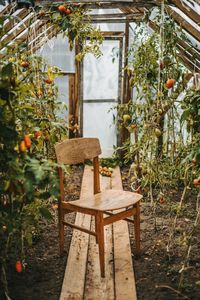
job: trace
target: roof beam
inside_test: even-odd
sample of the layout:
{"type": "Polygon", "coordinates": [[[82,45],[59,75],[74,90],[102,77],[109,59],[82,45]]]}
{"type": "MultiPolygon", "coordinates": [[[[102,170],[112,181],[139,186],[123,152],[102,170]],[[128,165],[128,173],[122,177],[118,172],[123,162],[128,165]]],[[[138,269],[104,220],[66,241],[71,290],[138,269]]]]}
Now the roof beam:
{"type": "Polygon", "coordinates": [[[194,27],[188,22],[180,15],[171,8],[168,6],[165,7],[165,8],[168,14],[183,28],[189,33],[196,39],[200,42],[200,31],[194,27]]]}
{"type": "MultiPolygon", "coordinates": [[[[159,4],[157,2],[156,0],[146,0],[148,1],[142,0],[131,0],[133,1],[128,0],[118,1],[119,0],[109,1],[104,1],[88,0],[72,1],[68,0],[70,1],[63,1],[63,3],[70,4],[76,4],[77,6],[77,3],[83,5],[83,7],[92,9],[99,8],[107,9],[111,8],[130,7],[151,7],[159,4]]],[[[41,6],[51,6],[51,5],[56,3],[58,1],[52,1],[44,0],[38,1],[40,0],[36,0],[35,3],[36,5],[41,6]]]]}
{"type": "Polygon", "coordinates": [[[168,0],[170,4],[172,4],[178,8],[186,15],[197,24],[200,25],[200,18],[199,14],[184,2],[181,0],[168,0]]]}

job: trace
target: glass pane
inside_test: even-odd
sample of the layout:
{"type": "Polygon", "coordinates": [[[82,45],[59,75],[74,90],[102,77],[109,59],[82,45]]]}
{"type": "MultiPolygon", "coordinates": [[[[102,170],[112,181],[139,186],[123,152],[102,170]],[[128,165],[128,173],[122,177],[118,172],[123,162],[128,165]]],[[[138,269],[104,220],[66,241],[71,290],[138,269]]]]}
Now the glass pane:
{"type": "Polygon", "coordinates": [[[109,103],[84,103],[84,107],[83,114],[84,115],[83,134],[84,137],[98,137],[100,140],[100,142],[102,150],[102,156],[105,157],[110,157],[113,153],[113,145],[116,145],[117,141],[116,136],[116,129],[114,124],[113,123],[113,114],[115,114],[115,110],[109,111],[109,110],[114,106],[109,103]]]}
{"type": "MultiPolygon", "coordinates": [[[[60,76],[55,79],[56,86],[57,84],[58,86],[58,94],[59,92],[58,101],[59,101],[67,105],[67,109],[68,109],[69,101],[69,77],[67,76],[60,76]]],[[[63,110],[63,111],[58,114],[61,115],[67,120],[68,118],[68,113],[66,109],[63,110]]]]}
{"type": "Polygon", "coordinates": [[[70,51],[69,47],[68,40],[65,36],[65,39],[61,34],[56,37],[50,40],[40,49],[39,54],[46,58],[49,64],[53,65],[58,67],[64,71],[69,72],[75,72],[75,68],[74,57],[75,56],[74,51],[70,51]]]}
{"type": "Polygon", "coordinates": [[[88,100],[97,99],[113,99],[117,100],[118,96],[118,86],[119,64],[119,58],[115,57],[114,63],[112,59],[114,54],[119,51],[119,41],[109,40],[104,42],[101,48],[103,55],[97,60],[93,55],[89,54],[85,57],[84,62],[83,98],[88,100]]]}

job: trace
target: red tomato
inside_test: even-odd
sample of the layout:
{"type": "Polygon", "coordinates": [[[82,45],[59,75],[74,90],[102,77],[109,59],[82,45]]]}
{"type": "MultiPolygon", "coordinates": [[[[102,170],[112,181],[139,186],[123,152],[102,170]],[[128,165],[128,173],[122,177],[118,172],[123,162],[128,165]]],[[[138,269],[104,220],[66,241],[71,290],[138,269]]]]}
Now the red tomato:
{"type": "Polygon", "coordinates": [[[21,261],[17,260],[19,261],[16,261],[15,268],[18,273],[21,273],[23,269],[23,267],[21,261]]]}
{"type": "Polygon", "coordinates": [[[27,149],[30,149],[31,145],[31,140],[29,136],[27,135],[25,135],[24,138],[25,145],[27,149]]]}
{"type": "Polygon", "coordinates": [[[193,183],[196,187],[199,183],[199,180],[198,179],[194,179],[193,182],[193,183]]]}
{"type": "Polygon", "coordinates": [[[52,80],[48,78],[49,79],[44,80],[44,82],[48,84],[52,84],[53,80],[52,80]]]}
{"type": "Polygon", "coordinates": [[[168,79],[166,83],[166,87],[169,89],[173,87],[175,82],[175,79],[168,79]]]}
{"type": "Polygon", "coordinates": [[[65,13],[65,11],[66,9],[64,5],[60,5],[59,7],[58,5],[58,9],[60,13],[65,13]]]}
{"type": "Polygon", "coordinates": [[[36,131],[34,135],[36,139],[41,137],[42,136],[42,132],[41,131],[37,131],[37,133],[36,131]]]}
{"type": "Polygon", "coordinates": [[[66,16],[67,15],[71,14],[71,11],[68,7],[65,11],[66,16]]]}

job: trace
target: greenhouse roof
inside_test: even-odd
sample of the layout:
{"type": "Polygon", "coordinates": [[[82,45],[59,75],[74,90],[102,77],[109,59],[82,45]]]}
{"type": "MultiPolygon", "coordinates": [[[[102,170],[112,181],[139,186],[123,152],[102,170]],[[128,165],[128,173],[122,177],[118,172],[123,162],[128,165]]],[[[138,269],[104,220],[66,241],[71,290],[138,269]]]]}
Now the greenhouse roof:
{"type": "MultiPolygon", "coordinates": [[[[54,25],[50,25],[45,18],[38,18],[38,15],[35,13],[34,8],[27,9],[23,8],[18,10],[17,1],[0,1],[3,5],[0,6],[0,16],[12,16],[5,19],[3,26],[6,33],[1,40],[0,50],[2,55],[4,50],[3,46],[7,45],[11,46],[17,43],[21,43],[28,40],[29,42],[29,47],[34,51],[39,48],[51,38],[57,34],[57,29],[54,25]]],[[[196,2],[192,0],[167,0],[165,5],[166,11],[177,23],[181,25],[185,32],[188,39],[188,42],[180,38],[177,44],[180,54],[181,59],[188,68],[193,71],[194,70],[200,72],[200,5],[196,2]]],[[[91,19],[93,23],[120,23],[137,22],[142,20],[145,14],[152,6],[160,6],[163,1],[157,0],[137,0],[129,1],[125,0],[121,1],[103,1],[97,2],[92,0],[70,1],[70,0],[65,3],[79,3],[90,10],[91,19]]],[[[41,1],[35,0],[35,6],[48,6],[54,3],[64,3],[65,1],[59,1],[43,0],[41,1]]],[[[155,24],[151,21],[149,21],[149,26],[155,30],[156,30],[155,24]]]]}

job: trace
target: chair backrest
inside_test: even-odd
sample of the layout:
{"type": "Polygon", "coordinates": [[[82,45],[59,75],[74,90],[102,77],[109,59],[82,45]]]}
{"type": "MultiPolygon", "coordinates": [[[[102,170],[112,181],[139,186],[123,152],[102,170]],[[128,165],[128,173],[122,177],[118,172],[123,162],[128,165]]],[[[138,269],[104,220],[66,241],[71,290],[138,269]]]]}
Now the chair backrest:
{"type": "Polygon", "coordinates": [[[89,159],[93,159],[94,157],[98,157],[101,153],[101,149],[100,145],[99,140],[98,138],[76,138],[72,139],[67,139],[62,142],[55,145],[55,149],[57,160],[58,163],[71,164],[75,164],[82,163],[86,160],[89,159]]]}
{"type": "MultiPolygon", "coordinates": [[[[101,149],[99,141],[97,138],[76,138],[74,139],[68,139],[62,142],[55,145],[55,150],[58,163],[69,164],[69,165],[74,164],[82,163],[88,159],[93,159],[93,188],[94,194],[99,193],[100,191],[99,165],[99,161],[98,157],[101,153],[101,149]]],[[[64,176],[63,172],[61,168],[59,168],[60,187],[61,201],[64,201],[64,188],[63,184],[64,176]]]]}

